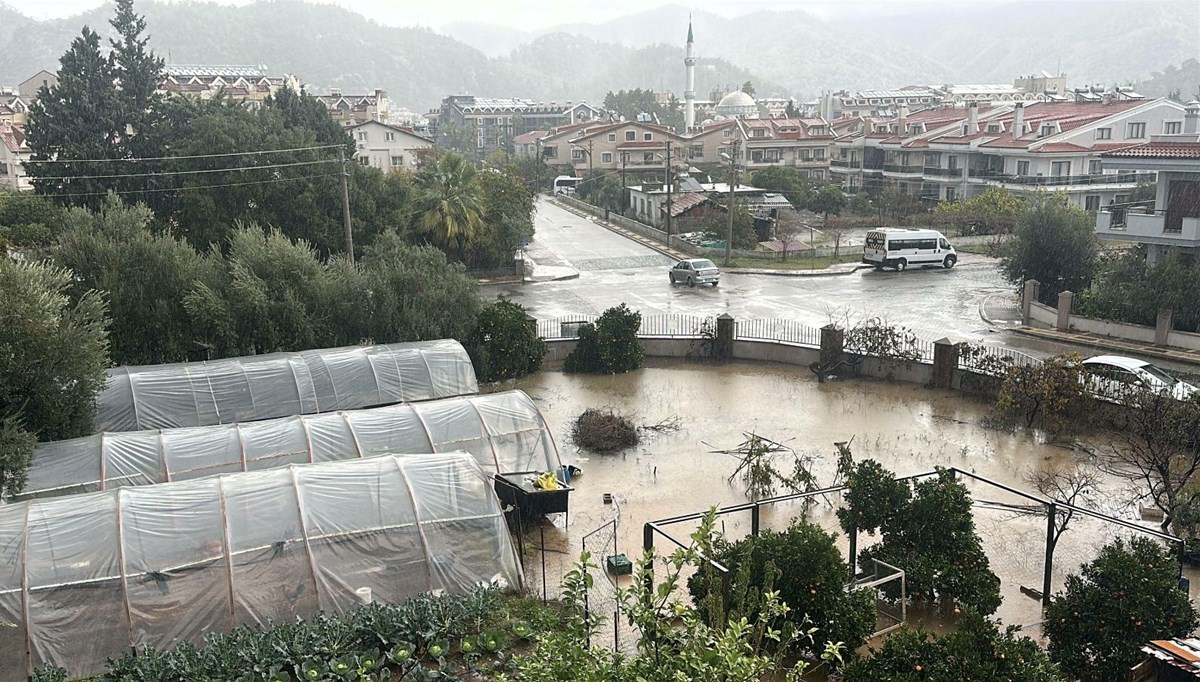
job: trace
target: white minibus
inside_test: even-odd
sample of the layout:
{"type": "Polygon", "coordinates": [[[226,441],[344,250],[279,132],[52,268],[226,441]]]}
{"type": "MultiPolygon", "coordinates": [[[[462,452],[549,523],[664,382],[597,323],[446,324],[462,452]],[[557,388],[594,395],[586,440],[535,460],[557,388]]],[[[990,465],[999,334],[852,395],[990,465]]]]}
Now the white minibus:
{"type": "Polygon", "coordinates": [[[939,265],[948,269],[953,267],[958,258],[955,250],[940,232],[933,230],[910,228],[878,228],[867,233],[864,249],[863,262],[872,265],[879,271],[888,266],[902,271],[910,266],[939,265]]]}

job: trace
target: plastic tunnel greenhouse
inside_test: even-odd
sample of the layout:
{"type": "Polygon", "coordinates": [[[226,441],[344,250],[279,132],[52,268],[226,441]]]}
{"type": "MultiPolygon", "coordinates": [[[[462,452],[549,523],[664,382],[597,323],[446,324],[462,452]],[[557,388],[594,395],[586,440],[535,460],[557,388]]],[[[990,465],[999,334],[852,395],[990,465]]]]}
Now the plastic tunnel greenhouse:
{"type": "Polygon", "coordinates": [[[468,453],[445,453],[434,456],[374,458],[289,467],[161,485],[0,506],[0,627],[0,682],[25,680],[29,670],[49,663],[67,668],[72,677],[99,674],[107,657],[151,646],[163,650],[184,641],[200,643],[205,632],[227,630],[242,623],[257,624],[355,608],[359,589],[370,588],[373,600],[393,603],[425,591],[466,592],[484,583],[520,584],[519,565],[501,509],[488,479],[468,453]]]}
{"type": "Polygon", "coordinates": [[[468,354],[456,340],[434,341],[325,349],[232,358],[216,361],[113,368],[97,400],[97,429],[110,432],[212,425],[459,396],[478,393],[477,380],[468,354]]]}
{"type": "Polygon", "coordinates": [[[548,426],[534,402],[520,390],[352,411],[205,427],[99,434],[76,439],[41,444],[37,447],[24,491],[15,500],[108,490],[115,487],[147,485],[241,471],[265,469],[295,463],[318,462],[405,453],[469,452],[487,474],[523,471],[556,471],[562,463],[548,426]]]}

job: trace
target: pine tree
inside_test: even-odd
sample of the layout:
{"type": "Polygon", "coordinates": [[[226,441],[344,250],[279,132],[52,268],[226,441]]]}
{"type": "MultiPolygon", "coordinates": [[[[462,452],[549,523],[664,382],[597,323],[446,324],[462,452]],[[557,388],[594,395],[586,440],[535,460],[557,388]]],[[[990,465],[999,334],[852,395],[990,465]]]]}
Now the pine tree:
{"type": "Polygon", "coordinates": [[[103,176],[114,174],[111,163],[96,163],[88,160],[121,158],[119,141],[122,129],[116,92],[113,87],[113,66],[111,60],[100,53],[100,36],[86,26],[60,60],[57,85],[43,87],[31,109],[26,139],[32,151],[31,158],[25,165],[37,192],[53,195],[60,204],[99,207],[111,182],[103,176]],[[52,160],[58,163],[38,163],[52,160]]]}

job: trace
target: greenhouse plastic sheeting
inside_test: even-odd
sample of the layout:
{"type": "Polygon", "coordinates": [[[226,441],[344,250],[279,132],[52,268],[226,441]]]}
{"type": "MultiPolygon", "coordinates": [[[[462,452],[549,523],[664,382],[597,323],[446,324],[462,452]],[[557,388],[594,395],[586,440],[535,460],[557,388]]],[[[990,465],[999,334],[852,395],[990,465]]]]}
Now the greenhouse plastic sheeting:
{"type": "Polygon", "coordinates": [[[329,461],[387,454],[462,451],[471,453],[488,474],[535,470],[556,472],[562,463],[548,426],[533,401],[520,390],[376,408],[225,425],[150,431],[107,433],[38,445],[23,493],[14,499],[56,496],[167,482],[240,471],[265,469],[295,463],[329,461]]]}
{"type": "Polygon", "coordinates": [[[422,342],[350,347],[241,357],[214,361],[114,368],[108,372],[108,379],[97,400],[97,428],[101,431],[126,431],[212,425],[435,399],[478,393],[478,385],[470,358],[459,342],[450,339],[422,342]]]}
{"type": "Polygon", "coordinates": [[[239,624],[289,621],[324,611],[351,611],[358,603],[355,590],[368,586],[375,601],[399,602],[412,595],[433,590],[465,592],[480,584],[501,582],[518,588],[520,575],[516,554],[490,481],[468,453],[447,453],[434,456],[384,457],[281,468],[170,484],[0,506],[0,682],[22,682],[32,669],[49,663],[66,667],[73,678],[101,673],[105,659],[148,647],[167,648],[185,641],[199,644],[206,632],[225,631],[239,624]]]}

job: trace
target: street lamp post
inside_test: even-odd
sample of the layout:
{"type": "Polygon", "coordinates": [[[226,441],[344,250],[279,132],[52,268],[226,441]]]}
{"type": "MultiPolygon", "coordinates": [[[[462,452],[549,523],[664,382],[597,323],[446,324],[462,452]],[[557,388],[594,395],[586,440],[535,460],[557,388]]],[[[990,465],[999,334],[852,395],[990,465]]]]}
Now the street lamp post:
{"type": "Polygon", "coordinates": [[[666,185],[666,214],[665,218],[666,236],[666,243],[669,249],[671,244],[672,226],[672,187],[673,183],[672,174],[672,165],[671,161],[672,141],[668,140],[666,143],[666,154],[664,158],[665,167],[664,172],[664,177],[666,185]]]}

